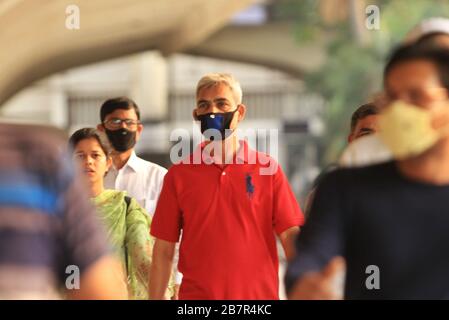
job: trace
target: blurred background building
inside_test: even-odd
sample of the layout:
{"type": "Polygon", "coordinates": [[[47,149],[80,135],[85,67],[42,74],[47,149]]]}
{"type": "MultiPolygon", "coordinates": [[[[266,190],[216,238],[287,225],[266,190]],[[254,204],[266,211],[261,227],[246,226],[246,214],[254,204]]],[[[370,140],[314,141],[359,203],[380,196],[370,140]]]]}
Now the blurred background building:
{"type": "MultiPolygon", "coordinates": [[[[169,155],[171,144],[169,137],[173,129],[182,128],[191,131],[195,126],[191,116],[195,104],[195,85],[202,75],[209,72],[230,72],[243,84],[243,101],[248,107],[247,117],[240,129],[275,129],[279,131],[278,160],[291,180],[293,188],[298,198],[303,198],[308,185],[318,173],[319,148],[317,142],[323,130],[322,115],[324,103],[319,96],[305,93],[301,77],[304,70],[310,70],[324,59],[318,48],[310,47],[299,48],[290,33],[291,23],[275,19],[273,1],[256,1],[254,4],[232,15],[230,21],[225,26],[185,52],[165,55],[159,50],[150,50],[62,71],[34,83],[8,101],[0,110],[0,118],[5,121],[16,121],[51,124],[67,130],[69,134],[80,127],[95,126],[99,123],[99,108],[107,98],[123,95],[128,96],[135,100],[141,109],[144,132],[142,140],[137,144],[137,151],[142,157],[167,167],[171,165],[169,155]],[[266,38],[277,38],[276,43],[267,44],[266,38]]],[[[263,146],[259,145],[260,151],[267,151],[263,146]]]]}
{"type": "MultiPolygon", "coordinates": [[[[8,50],[0,51],[2,70],[0,74],[0,120],[51,124],[71,132],[82,126],[95,126],[99,120],[99,106],[108,98],[123,95],[131,97],[140,106],[145,129],[136,151],[143,157],[169,168],[170,133],[176,128],[195,129],[191,115],[195,100],[194,92],[196,83],[203,74],[210,72],[232,72],[241,82],[248,114],[241,129],[279,129],[277,157],[287,175],[297,197],[302,204],[310,186],[322,167],[336,160],[346,143],[351,113],[382,88],[382,69],[386,54],[401,41],[407,31],[424,18],[435,16],[449,16],[449,3],[445,0],[417,0],[412,5],[406,0],[303,0],[77,0],[51,0],[29,1],[3,0],[0,4],[0,41],[8,44],[8,50]],[[67,7],[77,5],[80,17],[80,28],[73,30],[67,27],[67,7]],[[378,28],[371,28],[369,22],[374,19],[378,28]]],[[[258,145],[260,151],[267,151],[265,147],[258,145]]]]}

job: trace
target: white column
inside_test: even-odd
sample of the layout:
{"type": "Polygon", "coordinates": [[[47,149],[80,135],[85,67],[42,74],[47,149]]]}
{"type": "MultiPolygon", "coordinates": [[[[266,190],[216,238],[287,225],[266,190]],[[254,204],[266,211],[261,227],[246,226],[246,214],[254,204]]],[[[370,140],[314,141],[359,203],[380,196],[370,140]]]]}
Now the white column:
{"type": "Polygon", "coordinates": [[[64,89],[62,76],[57,75],[50,78],[48,82],[48,86],[49,90],[48,96],[50,115],[50,119],[51,124],[56,126],[60,128],[66,128],[68,123],[68,103],[66,94],[64,89]]]}
{"type": "Polygon", "coordinates": [[[166,60],[158,51],[152,51],[134,56],[132,76],[131,95],[139,106],[141,110],[141,117],[143,121],[148,120],[163,120],[167,114],[168,94],[168,69],[166,60]]]}

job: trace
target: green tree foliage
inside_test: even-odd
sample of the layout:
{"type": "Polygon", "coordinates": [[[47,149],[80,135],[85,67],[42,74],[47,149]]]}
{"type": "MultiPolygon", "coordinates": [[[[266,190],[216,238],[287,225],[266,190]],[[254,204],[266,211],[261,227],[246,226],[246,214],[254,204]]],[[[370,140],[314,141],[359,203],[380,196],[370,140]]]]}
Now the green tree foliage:
{"type": "MultiPolygon", "coordinates": [[[[375,93],[380,91],[382,87],[382,73],[385,60],[391,49],[399,44],[410,29],[422,20],[431,17],[449,17],[449,1],[445,0],[389,0],[365,1],[365,5],[374,4],[380,8],[380,30],[363,30],[367,36],[369,41],[363,45],[355,41],[350,13],[348,19],[330,25],[325,23],[320,15],[319,6],[321,1],[315,0],[286,0],[278,2],[276,13],[279,18],[286,18],[295,20],[294,35],[299,45],[312,41],[316,41],[324,36],[331,39],[325,48],[328,59],[320,69],[307,74],[304,79],[307,90],[320,94],[326,99],[327,105],[325,117],[326,133],[322,142],[324,151],[322,161],[322,165],[336,160],[342,149],[346,144],[346,138],[349,132],[350,116],[357,107],[371,99],[375,93]]],[[[366,16],[364,11],[355,14],[361,14],[365,20],[366,16]]],[[[349,5],[350,0],[341,3],[349,5]]]]}

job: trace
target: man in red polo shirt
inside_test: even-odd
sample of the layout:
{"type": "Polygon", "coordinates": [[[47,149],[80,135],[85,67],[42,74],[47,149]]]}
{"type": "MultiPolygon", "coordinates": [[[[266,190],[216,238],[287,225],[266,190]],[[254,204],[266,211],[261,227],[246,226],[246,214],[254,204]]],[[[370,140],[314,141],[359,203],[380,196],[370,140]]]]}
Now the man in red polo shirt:
{"type": "Polygon", "coordinates": [[[242,103],[242,91],[240,85],[230,74],[208,74],[199,81],[196,92],[197,104],[193,112],[194,118],[201,122],[201,130],[206,139],[193,154],[182,162],[171,167],[165,177],[163,186],[152,224],[151,233],[156,239],[151,270],[150,299],[162,299],[169,279],[175,246],[182,234],[178,267],[183,276],[179,299],[278,299],[278,256],[275,233],[279,236],[287,256],[290,255],[289,245],[304,221],[303,215],[285,176],[280,167],[271,157],[250,149],[245,141],[239,141],[235,133],[238,124],[244,119],[246,108],[242,103]]]}

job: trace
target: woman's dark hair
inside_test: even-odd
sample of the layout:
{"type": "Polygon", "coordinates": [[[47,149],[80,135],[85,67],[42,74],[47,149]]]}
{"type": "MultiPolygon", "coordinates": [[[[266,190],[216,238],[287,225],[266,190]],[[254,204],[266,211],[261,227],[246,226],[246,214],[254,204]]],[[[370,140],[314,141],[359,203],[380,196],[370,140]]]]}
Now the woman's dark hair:
{"type": "Polygon", "coordinates": [[[393,68],[399,64],[415,60],[423,60],[431,62],[435,67],[438,73],[439,78],[444,87],[449,90],[449,49],[431,45],[418,43],[416,44],[402,46],[393,51],[384,69],[384,83],[387,76],[393,68]]]}
{"type": "Polygon", "coordinates": [[[108,141],[104,135],[100,132],[97,130],[93,128],[83,128],[76,131],[70,136],[69,141],[69,145],[72,151],[75,149],[77,144],[81,141],[87,139],[93,139],[97,140],[98,143],[107,157],[109,157],[111,150],[111,148],[108,141]]]}
{"type": "Polygon", "coordinates": [[[100,111],[100,118],[102,123],[103,123],[107,115],[113,112],[118,109],[129,110],[133,108],[137,116],[137,119],[140,120],[140,111],[137,105],[134,101],[129,98],[125,97],[116,97],[118,98],[114,98],[106,100],[102,105],[100,111]]]}

